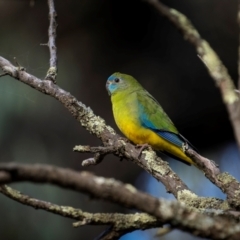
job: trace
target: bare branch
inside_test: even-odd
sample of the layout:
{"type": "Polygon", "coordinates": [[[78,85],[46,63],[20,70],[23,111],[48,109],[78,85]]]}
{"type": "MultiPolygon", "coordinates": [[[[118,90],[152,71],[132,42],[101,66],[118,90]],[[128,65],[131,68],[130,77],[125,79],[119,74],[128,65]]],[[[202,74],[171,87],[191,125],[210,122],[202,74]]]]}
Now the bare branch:
{"type": "Polygon", "coordinates": [[[201,37],[199,33],[186,16],[178,11],[165,5],[157,0],[144,0],[153,6],[158,11],[164,16],[168,18],[178,29],[180,29],[185,39],[191,43],[195,47],[198,54],[207,67],[210,75],[214,80],[216,84],[219,88],[221,92],[223,101],[225,104],[229,114],[234,131],[235,137],[240,149],[240,112],[239,95],[235,91],[236,88],[226,68],[216,53],[211,47],[208,42],[201,37]]]}
{"type": "Polygon", "coordinates": [[[86,225],[111,225],[111,229],[114,230],[116,236],[120,236],[123,234],[139,229],[145,229],[157,227],[162,226],[162,222],[157,220],[156,218],[144,213],[127,214],[115,213],[92,213],[84,212],[80,209],[76,209],[72,207],[66,206],[61,206],[48,202],[33,198],[23,194],[18,191],[11,188],[5,185],[6,186],[0,186],[0,192],[6,196],[22,204],[30,206],[36,209],[41,209],[58,215],[76,220],[79,222],[73,223],[73,227],[78,227],[86,225]]]}
{"type": "Polygon", "coordinates": [[[94,157],[92,158],[87,159],[82,162],[82,166],[86,166],[95,165],[99,164],[104,158],[107,154],[115,153],[119,153],[117,154],[120,155],[119,149],[116,148],[116,146],[102,147],[98,147],[84,146],[78,145],[80,146],[75,146],[73,150],[75,151],[85,153],[83,152],[91,153],[95,153],[94,157]]]}
{"type": "MultiPolygon", "coordinates": [[[[9,183],[15,181],[23,181],[27,180],[35,182],[45,182],[55,184],[63,187],[82,192],[86,186],[86,188],[91,187],[85,184],[89,176],[93,176],[91,174],[84,172],[80,173],[69,169],[64,169],[57,167],[46,165],[36,164],[32,165],[12,163],[0,163],[0,184],[4,184],[9,183]]],[[[220,209],[225,210],[229,209],[228,205],[227,203],[215,198],[207,198],[199,197],[187,190],[183,190],[178,193],[179,200],[185,203],[189,206],[200,209],[209,209],[207,208],[216,209],[220,209]]]]}
{"type": "Polygon", "coordinates": [[[46,80],[50,80],[56,83],[57,71],[57,56],[56,37],[57,23],[56,21],[57,15],[54,4],[54,0],[48,0],[49,12],[49,25],[48,34],[49,38],[47,46],[49,47],[50,57],[50,67],[45,78],[46,80]]]}
{"type": "Polygon", "coordinates": [[[62,187],[73,189],[87,193],[94,197],[111,201],[130,208],[135,208],[156,217],[162,224],[166,223],[170,224],[173,228],[181,229],[188,232],[192,233],[197,236],[206,237],[216,239],[227,239],[236,240],[240,238],[240,231],[238,223],[233,219],[217,216],[211,217],[204,214],[200,213],[192,208],[188,208],[184,204],[174,201],[167,201],[162,199],[158,199],[137,190],[131,185],[122,183],[113,179],[107,179],[102,177],[98,177],[86,172],[75,172],[68,169],[63,169],[55,167],[43,165],[22,165],[22,167],[16,164],[8,165],[1,164],[1,172],[5,171],[5,175],[0,174],[0,176],[4,176],[0,182],[5,183],[17,181],[28,181],[40,183],[50,183],[58,185],[62,187]]]}

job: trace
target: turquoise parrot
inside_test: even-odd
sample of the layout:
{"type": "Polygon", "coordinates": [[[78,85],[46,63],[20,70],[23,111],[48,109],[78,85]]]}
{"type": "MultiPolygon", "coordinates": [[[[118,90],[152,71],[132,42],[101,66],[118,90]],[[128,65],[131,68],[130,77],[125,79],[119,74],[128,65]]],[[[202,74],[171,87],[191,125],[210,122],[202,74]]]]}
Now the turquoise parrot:
{"type": "Polygon", "coordinates": [[[116,124],[124,135],[135,144],[140,145],[149,145],[154,149],[162,152],[168,155],[189,165],[194,164],[194,163],[185,153],[184,149],[187,147],[195,149],[188,140],[182,136],[154,97],[144,89],[136,79],[130,75],[119,73],[118,72],[111,75],[108,79],[106,85],[107,90],[111,98],[113,113],[116,124]]]}

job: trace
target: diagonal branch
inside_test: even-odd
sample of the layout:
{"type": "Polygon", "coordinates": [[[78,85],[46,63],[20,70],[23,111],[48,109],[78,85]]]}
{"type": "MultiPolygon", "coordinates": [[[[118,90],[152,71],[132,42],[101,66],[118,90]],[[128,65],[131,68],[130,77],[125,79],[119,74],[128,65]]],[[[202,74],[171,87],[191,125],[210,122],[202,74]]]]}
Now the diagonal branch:
{"type": "Polygon", "coordinates": [[[114,147],[117,149],[121,149],[121,153],[119,153],[118,157],[124,157],[132,161],[144,169],[150,174],[165,185],[167,191],[172,193],[177,199],[181,191],[185,190],[191,193],[186,185],[169,166],[167,162],[163,161],[152,151],[144,151],[140,158],[138,157],[139,153],[135,146],[117,135],[115,131],[110,126],[106,125],[104,120],[100,117],[95,115],[91,109],[80,102],[72,95],[50,81],[45,80],[41,80],[34,76],[14,66],[7,60],[0,56],[0,66],[4,72],[37,90],[43,93],[53,97],[63,104],[73,116],[73,117],[77,119],[84,128],[92,134],[101,139],[105,147],[114,147]]]}
{"type": "MultiPolygon", "coordinates": [[[[186,201],[186,199],[196,198],[196,195],[191,192],[186,185],[169,166],[168,163],[159,158],[153,150],[144,150],[139,158],[139,152],[135,146],[117,135],[113,129],[110,126],[106,125],[104,120],[98,116],[95,115],[91,109],[80,102],[72,95],[50,81],[46,80],[41,80],[21,69],[14,66],[7,60],[0,56],[0,66],[4,72],[13,77],[41,92],[49,95],[55,98],[63,104],[68,110],[80,123],[84,127],[92,134],[100,138],[104,146],[109,148],[114,147],[116,150],[115,155],[129,159],[145,170],[155,178],[163,183],[168,192],[172,193],[177,199],[186,201]]],[[[228,190],[230,186],[234,194],[234,199],[231,203],[234,208],[240,208],[240,201],[236,201],[240,198],[240,183],[236,181],[228,181],[228,177],[232,178],[232,176],[228,174],[224,174],[223,184],[221,184],[221,189],[224,189],[224,192],[228,194],[228,190]]],[[[233,196],[229,195],[228,200],[233,196]]],[[[205,175],[209,178],[208,174],[205,175]]]]}
{"type": "Polygon", "coordinates": [[[229,74],[226,68],[216,53],[211,47],[208,42],[201,37],[199,33],[190,21],[185,15],[174,9],[168,7],[159,1],[157,0],[144,0],[153,6],[156,10],[164,16],[168,18],[176,27],[176,28],[180,29],[185,39],[191,43],[195,47],[198,54],[206,66],[210,75],[213,79],[220,90],[222,95],[223,102],[224,102],[229,114],[234,131],[235,137],[240,149],[240,109],[239,96],[235,89],[234,83],[229,74]]]}
{"type": "Polygon", "coordinates": [[[186,151],[186,153],[197,165],[201,167],[201,168],[204,172],[206,177],[214,184],[218,187],[227,195],[227,199],[230,205],[235,206],[238,210],[240,207],[240,198],[239,187],[240,187],[239,183],[234,177],[229,174],[224,172],[222,173],[218,171],[219,169],[213,164],[209,164],[210,161],[197,153],[194,150],[190,149],[186,151]]]}
{"type": "Polygon", "coordinates": [[[56,82],[57,72],[57,56],[56,37],[57,24],[56,20],[57,14],[55,9],[54,2],[53,0],[48,0],[49,12],[49,26],[48,33],[49,39],[47,45],[49,49],[50,55],[50,59],[49,64],[50,62],[50,67],[45,78],[46,80],[50,80],[54,82],[55,83],[56,82]]]}
{"type": "Polygon", "coordinates": [[[3,167],[0,168],[5,170],[0,171],[0,175],[1,183],[5,183],[17,181],[29,181],[39,183],[50,183],[58,185],[62,187],[78,190],[89,194],[94,197],[111,201],[130,208],[134,208],[147,213],[157,218],[162,224],[166,223],[170,224],[173,228],[181,229],[188,232],[192,233],[197,236],[205,237],[215,239],[227,239],[236,240],[240,238],[240,232],[239,225],[236,220],[218,216],[208,216],[188,207],[183,204],[176,201],[167,201],[163,199],[158,199],[139,191],[129,184],[124,184],[113,179],[107,179],[102,177],[98,177],[86,172],[76,172],[66,169],[43,165],[25,165],[21,168],[16,164],[3,167]]]}

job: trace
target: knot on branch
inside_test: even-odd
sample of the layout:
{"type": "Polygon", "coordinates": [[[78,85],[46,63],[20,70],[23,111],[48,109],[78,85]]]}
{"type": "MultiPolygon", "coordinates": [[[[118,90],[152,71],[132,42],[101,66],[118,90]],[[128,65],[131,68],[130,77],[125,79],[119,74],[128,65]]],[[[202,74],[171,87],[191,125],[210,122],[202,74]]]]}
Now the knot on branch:
{"type": "Polygon", "coordinates": [[[73,149],[73,151],[85,153],[94,153],[94,157],[87,159],[82,162],[82,166],[86,166],[95,165],[99,164],[103,160],[105,156],[109,154],[113,154],[121,158],[122,159],[124,155],[125,146],[125,142],[122,140],[118,140],[117,142],[116,140],[112,146],[95,147],[87,146],[78,145],[80,146],[75,146],[73,149]]]}
{"type": "Polygon", "coordinates": [[[45,78],[45,80],[49,80],[53,82],[54,83],[56,83],[57,71],[57,67],[50,67],[45,78]]]}

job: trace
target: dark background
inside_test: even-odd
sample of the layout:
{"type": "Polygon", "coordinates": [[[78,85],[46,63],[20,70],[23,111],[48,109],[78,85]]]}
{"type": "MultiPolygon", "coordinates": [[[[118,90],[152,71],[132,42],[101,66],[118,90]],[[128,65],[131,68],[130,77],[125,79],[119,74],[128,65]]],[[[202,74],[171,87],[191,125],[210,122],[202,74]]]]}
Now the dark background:
{"type": "MultiPolygon", "coordinates": [[[[133,75],[160,103],[183,135],[193,143],[203,155],[216,161],[223,171],[228,171],[240,180],[239,155],[228,116],[219,92],[193,47],[185,41],[177,29],[146,2],[138,0],[100,0],[62,1],[55,1],[58,18],[57,40],[59,67],[57,82],[60,86],[75,96],[81,101],[92,108],[95,113],[105,119],[107,123],[116,128],[112,114],[110,100],[105,88],[105,83],[108,76],[117,71],[133,75]]],[[[82,128],[63,106],[54,99],[40,93],[26,85],[8,77],[2,77],[0,83],[0,162],[45,163],[78,170],[84,169],[105,177],[113,177],[127,183],[131,183],[155,196],[174,199],[171,195],[167,194],[163,186],[141,170],[138,166],[126,161],[120,162],[115,156],[108,156],[103,163],[94,167],[82,168],[80,163],[91,155],[74,153],[72,149],[76,144],[98,146],[101,142],[82,128]]],[[[40,78],[44,78],[48,69],[49,55],[48,48],[39,44],[48,42],[48,10],[47,1],[35,1],[34,6],[30,7],[30,0],[0,0],[0,55],[13,62],[13,57],[32,74],[40,78]]],[[[233,78],[237,81],[237,56],[238,46],[237,1],[221,0],[188,0],[176,1],[163,1],[169,6],[175,8],[187,15],[203,37],[208,41],[223,61],[233,78]]],[[[105,227],[88,226],[73,229],[71,220],[22,205],[0,195],[0,240],[33,239],[37,240],[64,239],[94,239],[105,227]]],[[[12,184],[12,186],[31,196],[58,204],[72,206],[90,212],[128,212],[129,210],[107,202],[89,199],[86,195],[47,185],[40,185],[25,183],[12,184]]],[[[170,165],[184,180],[188,186],[201,196],[225,197],[218,189],[209,183],[201,172],[194,168],[170,159],[170,165]]],[[[153,239],[155,230],[127,234],[121,240],[140,239],[153,239]]],[[[197,239],[187,234],[183,234],[179,231],[174,231],[160,239],[197,239]]]]}

